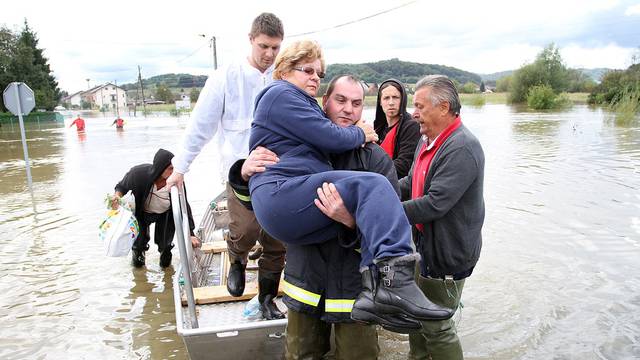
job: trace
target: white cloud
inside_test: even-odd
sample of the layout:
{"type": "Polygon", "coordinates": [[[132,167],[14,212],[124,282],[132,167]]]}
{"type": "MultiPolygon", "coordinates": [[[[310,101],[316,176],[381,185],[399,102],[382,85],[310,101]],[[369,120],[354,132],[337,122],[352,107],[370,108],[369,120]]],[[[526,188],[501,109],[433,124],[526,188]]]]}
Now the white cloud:
{"type": "MultiPolygon", "coordinates": [[[[85,1],[45,2],[33,0],[22,0],[3,4],[0,14],[0,25],[21,26],[25,15],[38,36],[62,89],[72,92],[86,88],[86,78],[92,79],[92,83],[106,81],[130,82],[136,80],[138,64],[142,66],[145,77],[171,72],[209,73],[213,57],[207,42],[212,35],[217,37],[218,64],[223,64],[234,58],[245,55],[249,49],[247,34],[253,17],[263,11],[273,12],[283,20],[285,31],[289,35],[328,28],[364,17],[404,3],[382,0],[356,1],[325,0],[319,3],[302,3],[298,0],[264,1],[254,0],[219,3],[184,0],[180,2],[114,0],[99,6],[85,1]],[[197,34],[207,34],[204,39],[197,34]]],[[[390,12],[346,26],[305,36],[319,41],[324,47],[328,63],[352,63],[369,62],[397,57],[402,60],[449,65],[469,71],[484,73],[513,69],[532,60],[545,44],[556,42],[560,47],[568,65],[574,67],[623,67],[633,49],[621,47],[619,39],[606,38],[608,31],[598,31],[602,26],[622,23],[630,29],[610,35],[633,39],[637,37],[640,25],[623,15],[640,11],[640,5],[632,5],[629,0],[572,0],[568,1],[544,0],[525,2],[490,0],[483,1],[439,2],[421,0],[390,12]],[[610,16],[604,21],[594,25],[593,19],[604,14],[610,16]],[[583,38],[595,30],[603,35],[596,39],[583,38]]]]}
{"type": "Polygon", "coordinates": [[[561,49],[561,54],[566,63],[573,68],[587,68],[606,67],[616,69],[624,69],[631,65],[631,59],[634,49],[630,48],[623,48],[613,44],[609,44],[605,46],[597,48],[586,48],[576,45],[570,45],[561,49]]]}
{"type": "Polygon", "coordinates": [[[640,4],[638,4],[636,5],[630,6],[626,9],[625,14],[625,15],[629,16],[636,15],[640,15],[640,4]]]}

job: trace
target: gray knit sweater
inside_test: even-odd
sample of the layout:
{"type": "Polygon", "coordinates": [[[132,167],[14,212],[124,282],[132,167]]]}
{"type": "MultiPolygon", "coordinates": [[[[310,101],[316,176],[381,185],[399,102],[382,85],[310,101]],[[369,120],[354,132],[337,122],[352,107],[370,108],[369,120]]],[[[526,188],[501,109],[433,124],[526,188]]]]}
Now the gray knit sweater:
{"type": "MultiPolygon", "coordinates": [[[[451,275],[464,272],[474,267],[479,258],[482,242],[481,231],[485,213],[483,196],[484,154],[478,139],[462,124],[449,136],[438,150],[431,162],[424,187],[424,196],[411,201],[411,188],[414,163],[408,175],[400,180],[400,185],[404,209],[411,224],[422,223],[425,229],[417,239],[417,248],[422,257],[421,268],[422,275],[438,276],[451,275]]],[[[425,141],[420,140],[416,149],[414,160],[425,141]]]]}

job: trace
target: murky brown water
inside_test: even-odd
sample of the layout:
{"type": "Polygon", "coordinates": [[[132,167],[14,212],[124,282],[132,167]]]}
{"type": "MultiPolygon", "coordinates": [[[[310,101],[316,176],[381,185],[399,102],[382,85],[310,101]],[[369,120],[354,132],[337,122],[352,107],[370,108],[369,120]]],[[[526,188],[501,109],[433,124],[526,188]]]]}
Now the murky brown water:
{"type": "MultiPolygon", "coordinates": [[[[464,108],[463,120],[482,141],[487,159],[485,197],[487,208],[483,253],[474,275],[466,282],[463,298],[464,308],[456,319],[467,359],[617,359],[640,358],[640,126],[617,126],[608,114],[582,106],[560,113],[520,113],[505,105],[489,105],[479,109],[464,108]]],[[[153,244],[145,269],[132,269],[127,258],[106,258],[97,237],[97,226],[104,215],[103,197],[132,165],[150,161],[159,146],[173,151],[188,119],[165,117],[129,119],[122,133],[109,126],[113,118],[88,118],[86,137],[58,124],[28,124],[27,130],[34,182],[36,215],[27,186],[18,127],[5,124],[0,129],[0,302],[0,359],[120,358],[182,359],[187,357],[183,343],[176,333],[171,288],[172,269],[161,271],[153,244]]],[[[208,146],[185,178],[197,222],[206,204],[222,187],[217,178],[219,167],[214,146],[208,146]]],[[[408,345],[404,336],[386,333],[381,338],[384,359],[405,359],[408,345]]]]}

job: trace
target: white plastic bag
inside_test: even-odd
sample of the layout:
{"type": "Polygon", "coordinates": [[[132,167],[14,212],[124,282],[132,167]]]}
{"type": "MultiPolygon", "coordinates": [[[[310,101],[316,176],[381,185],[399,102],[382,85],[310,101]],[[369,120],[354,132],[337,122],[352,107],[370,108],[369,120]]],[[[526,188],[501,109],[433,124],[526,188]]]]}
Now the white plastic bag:
{"type": "Polygon", "coordinates": [[[103,242],[107,256],[118,257],[127,256],[139,232],[139,225],[128,204],[126,203],[114,210],[109,210],[106,217],[99,227],[99,239],[103,242]]]}
{"type": "Polygon", "coordinates": [[[255,295],[250,301],[246,303],[242,314],[244,318],[251,320],[259,319],[262,317],[262,313],[259,308],[260,306],[258,298],[258,295],[255,295]]]}

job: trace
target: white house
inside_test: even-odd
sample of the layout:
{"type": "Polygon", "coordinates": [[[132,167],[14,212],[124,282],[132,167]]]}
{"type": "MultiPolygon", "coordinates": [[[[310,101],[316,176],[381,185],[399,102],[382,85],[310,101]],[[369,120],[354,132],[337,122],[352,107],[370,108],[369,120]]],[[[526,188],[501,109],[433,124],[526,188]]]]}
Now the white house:
{"type": "Polygon", "coordinates": [[[62,99],[63,103],[69,103],[71,107],[81,107],[82,95],[83,91],[79,91],[75,93],[65,97],[62,99]]]}
{"type": "Polygon", "coordinates": [[[177,110],[185,109],[188,110],[191,108],[191,103],[190,98],[188,95],[182,94],[181,96],[181,100],[179,100],[175,101],[175,105],[177,110]]]}
{"type": "Polygon", "coordinates": [[[127,101],[127,96],[125,90],[111,83],[106,83],[88,90],[84,92],[84,96],[88,102],[99,108],[103,108],[104,106],[111,110],[116,110],[116,108],[122,109],[126,109],[127,101]]]}

